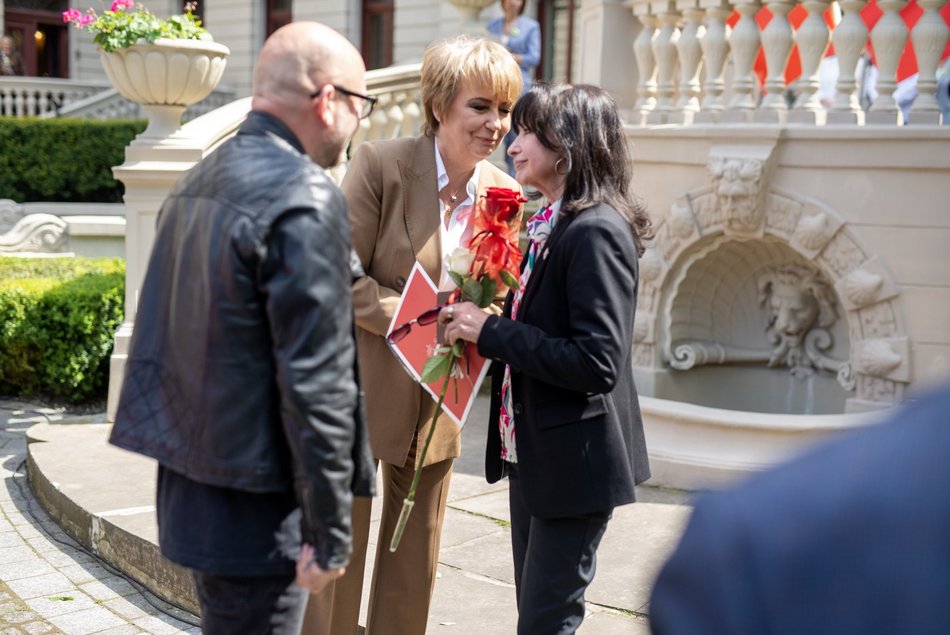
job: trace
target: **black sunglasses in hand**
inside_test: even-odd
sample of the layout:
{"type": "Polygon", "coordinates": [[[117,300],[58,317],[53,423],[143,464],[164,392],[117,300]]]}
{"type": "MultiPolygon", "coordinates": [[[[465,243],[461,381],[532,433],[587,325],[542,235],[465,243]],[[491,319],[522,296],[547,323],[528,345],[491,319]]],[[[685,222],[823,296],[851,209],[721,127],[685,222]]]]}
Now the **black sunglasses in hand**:
{"type": "Polygon", "coordinates": [[[439,314],[443,306],[437,306],[423,312],[417,317],[396,327],[387,337],[388,344],[395,344],[405,339],[411,331],[413,325],[418,324],[422,327],[436,322],[439,314]]]}

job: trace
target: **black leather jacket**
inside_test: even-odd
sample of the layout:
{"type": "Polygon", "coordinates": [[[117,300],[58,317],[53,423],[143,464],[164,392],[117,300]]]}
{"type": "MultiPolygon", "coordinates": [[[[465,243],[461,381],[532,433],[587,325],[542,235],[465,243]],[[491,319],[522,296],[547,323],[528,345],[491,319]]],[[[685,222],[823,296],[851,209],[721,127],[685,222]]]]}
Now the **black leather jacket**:
{"type": "Polygon", "coordinates": [[[315,545],[320,566],[343,567],[350,552],[350,506],[353,495],[373,495],[374,467],[368,447],[353,331],[351,284],[360,267],[351,257],[349,224],[341,191],[304,153],[297,139],[276,117],[253,111],[237,134],[180,179],[159,212],[155,242],[141,292],[111,444],[146,455],[196,482],[252,492],[284,492],[294,487],[303,512],[303,539],[315,545]]]}

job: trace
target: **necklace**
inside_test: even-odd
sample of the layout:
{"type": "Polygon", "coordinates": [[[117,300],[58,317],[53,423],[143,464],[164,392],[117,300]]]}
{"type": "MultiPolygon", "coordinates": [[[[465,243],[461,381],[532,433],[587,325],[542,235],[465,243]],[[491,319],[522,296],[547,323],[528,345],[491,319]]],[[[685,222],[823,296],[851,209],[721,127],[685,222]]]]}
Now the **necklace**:
{"type": "Polygon", "coordinates": [[[451,216],[458,204],[459,193],[458,189],[455,193],[448,193],[448,186],[442,190],[445,194],[442,199],[444,207],[444,218],[443,220],[446,227],[448,227],[451,216]]]}
{"type": "Polygon", "coordinates": [[[442,191],[444,196],[443,200],[447,207],[454,207],[458,200],[459,199],[460,189],[457,189],[454,193],[448,191],[448,184],[442,191]]]}

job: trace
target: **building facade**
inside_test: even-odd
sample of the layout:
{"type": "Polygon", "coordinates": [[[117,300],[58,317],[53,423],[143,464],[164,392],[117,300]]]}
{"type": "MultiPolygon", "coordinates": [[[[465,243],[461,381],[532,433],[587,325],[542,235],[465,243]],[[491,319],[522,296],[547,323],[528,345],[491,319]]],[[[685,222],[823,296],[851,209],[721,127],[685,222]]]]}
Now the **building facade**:
{"type": "MultiPolygon", "coordinates": [[[[483,10],[460,9],[447,0],[206,0],[199,3],[198,12],[217,41],[230,47],[231,53],[222,83],[241,97],[250,94],[251,72],[258,52],[266,36],[282,25],[295,20],[314,20],[322,22],[341,32],[360,48],[370,69],[419,61],[426,46],[433,41],[463,31],[483,30],[489,20],[502,14],[500,2],[482,1],[489,4],[483,10]]],[[[84,11],[91,6],[101,13],[98,3],[87,6],[70,4],[70,0],[0,0],[3,33],[10,36],[24,60],[24,74],[28,76],[64,78],[85,81],[106,79],[91,34],[71,29],[62,21],[61,13],[69,7],[84,11]]],[[[544,79],[578,81],[581,72],[579,51],[582,5],[602,4],[573,0],[529,0],[525,14],[538,19],[542,25],[543,55],[537,76],[544,79]]],[[[149,10],[161,17],[181,11],[180,0],[142,0],[149,10]]],[[[621,43],[629,51],[630,35],[621,43]]],[[[632,21],[629,10],[623,9],[626,20],[632,21]]]]}

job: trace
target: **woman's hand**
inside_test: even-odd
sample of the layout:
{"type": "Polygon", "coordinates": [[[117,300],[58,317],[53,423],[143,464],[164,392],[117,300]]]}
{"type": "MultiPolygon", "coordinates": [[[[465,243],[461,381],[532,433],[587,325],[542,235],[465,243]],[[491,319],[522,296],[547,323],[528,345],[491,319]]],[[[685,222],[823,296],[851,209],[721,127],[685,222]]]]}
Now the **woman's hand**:
{"type": "Polygon", "coordinates": [[[490,314],[484,310],[469,302],[449,305],[440,312],[438,319],[440,323],[445,325],[445,338],[450,345],[459,340],[476,343],[483,327],[490,314]]]}

